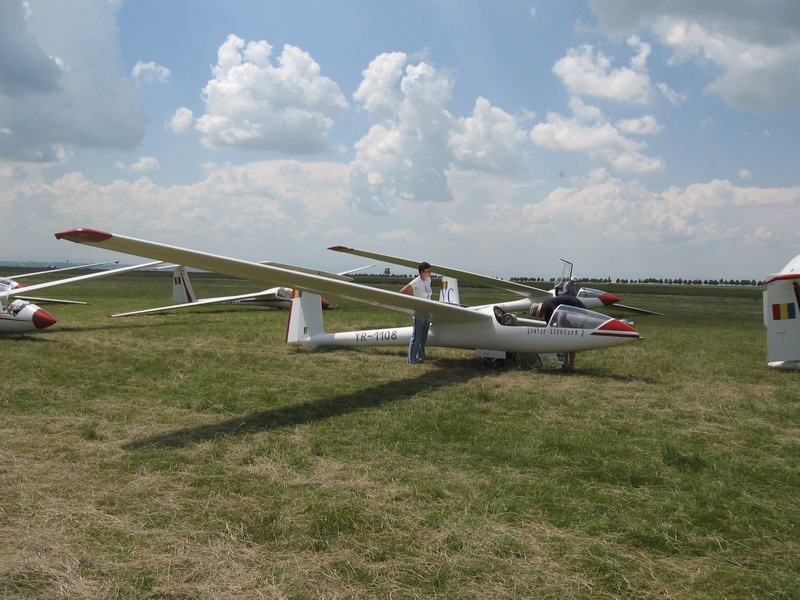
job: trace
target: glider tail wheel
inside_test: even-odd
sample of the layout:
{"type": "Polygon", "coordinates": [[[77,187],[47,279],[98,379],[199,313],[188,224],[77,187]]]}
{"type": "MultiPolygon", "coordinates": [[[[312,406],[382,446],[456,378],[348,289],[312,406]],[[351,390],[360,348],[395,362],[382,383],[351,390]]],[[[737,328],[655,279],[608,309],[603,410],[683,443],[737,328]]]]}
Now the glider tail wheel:
{"type": "Polygon", "coordinates": [[[496,358],[490,358],[488,357],[484,359],[486,366],[492,369],[496,369],[504,367],[506,363],[506,359],[496,358]]]}

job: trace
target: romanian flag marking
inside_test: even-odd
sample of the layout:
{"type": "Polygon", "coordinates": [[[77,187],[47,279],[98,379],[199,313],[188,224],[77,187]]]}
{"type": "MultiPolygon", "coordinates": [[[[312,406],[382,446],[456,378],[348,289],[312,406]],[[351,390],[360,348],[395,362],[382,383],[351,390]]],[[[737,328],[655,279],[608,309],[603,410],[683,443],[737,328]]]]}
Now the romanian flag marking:
{"type": "Polygon", "coordinates": [[[795,319],[797,317],[796,304],[794,303],[786,303],[782,304],[772,304],[772,312],[773,320],[795,319]]]}

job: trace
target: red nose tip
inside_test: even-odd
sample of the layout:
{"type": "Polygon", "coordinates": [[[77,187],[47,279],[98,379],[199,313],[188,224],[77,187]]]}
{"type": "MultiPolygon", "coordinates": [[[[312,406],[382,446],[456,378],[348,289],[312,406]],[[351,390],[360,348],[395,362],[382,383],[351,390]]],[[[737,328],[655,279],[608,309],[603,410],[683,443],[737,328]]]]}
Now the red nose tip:
{"type": "Polygon", "coordinates": [[[624,322],[616,319],[611,319],[591,334],[594,335],[616,337],[641,338],[641,336],[636,329],[624,322]]]}
{"type": "Polygon", "coordinates": [[[56,319],[49,313],[43,309],[39,309],[35,311],[32,317],[32,321],[34,325],[37,329],[43,329],[48,327],[56,323],[56,319]]]}
{"type": "Polygon", "coordinates": [[[612,305],[620,301],[620,298],[613,294],[606,292],[600,296],[601,303],[606,306],[612,305]]]}

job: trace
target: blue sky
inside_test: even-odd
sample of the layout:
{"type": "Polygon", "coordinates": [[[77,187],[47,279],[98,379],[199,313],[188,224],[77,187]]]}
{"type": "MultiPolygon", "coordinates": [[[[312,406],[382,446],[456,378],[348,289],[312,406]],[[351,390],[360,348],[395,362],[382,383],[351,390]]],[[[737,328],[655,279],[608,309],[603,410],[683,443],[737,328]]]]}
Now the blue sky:
{"type": "Polygon", "coordinates": [[[0,18],[0,259],[95,261],[120,256],[54,240],[52,233],[75,227],[89,227],[242,258],[342,270],[355,266],[350,258],[325,249],[334,244],[348,245],[500,276],[553,274],[560,256],[573,261],[577,275],[623,277],[760,278],[778,270],[800,252],[800,112],[800,3],[790,0],[571,0],[558,2],[410,0],[406,2],[211,0],[2,0],[0,18]]]}

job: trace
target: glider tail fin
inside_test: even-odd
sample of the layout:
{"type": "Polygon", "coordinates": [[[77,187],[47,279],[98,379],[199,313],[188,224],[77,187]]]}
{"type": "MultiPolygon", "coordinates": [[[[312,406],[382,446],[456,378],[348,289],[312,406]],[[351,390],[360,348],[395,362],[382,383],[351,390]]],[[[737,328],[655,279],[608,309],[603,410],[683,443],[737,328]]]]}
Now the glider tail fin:
{"type": "Polygon", "coordinates": [[[443,276],[441,280],[441,285],[439,298],[439,302],[450,304],[460,305],[460,298],[457,278],[443,276]]]}
{"type": "Polygon", "coordinates": [[[172,299],[174,303],[182,304],[196,302],[197,299],[193,291],[191,282],[184,266],[179,266],[173,270],[172,289],[172,299]]]}
{"type": "Polygon", "coordinates": [[[312,293],[294,290],[287,329],[286,342],[292,344],[301,344],[315,349],[319,344],[314,341],[318,336],[325,335],[322,312],[322,300],[320,296],[312,293]]]}
{"type": "Polygon", "coordinates": [[[768,348],[767,356],[769,366],[780,369],[800,370],[800,278],[777,279],[767,284],[767,289],[763,292],[764,310],[764,322],[768,332],[767,344],[768,348]]]}

